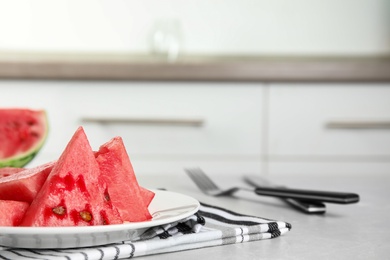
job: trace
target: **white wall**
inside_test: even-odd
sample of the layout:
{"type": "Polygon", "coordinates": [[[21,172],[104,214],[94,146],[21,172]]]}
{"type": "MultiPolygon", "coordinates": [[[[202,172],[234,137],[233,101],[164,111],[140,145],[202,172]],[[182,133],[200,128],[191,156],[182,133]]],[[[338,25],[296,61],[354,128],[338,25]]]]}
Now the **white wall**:
{"type": "Polygon", "coordinates": [[[390,1],[386,0],[230,0],[120,0],[81,1],[49,0],[0,0],[0,51],[59,51],[150,52],[150,36],[154,21],[163,18],[178,19],[182,27],[184,47],[182,52],[191,53],[237,53],[274,54],[355,55],[390,54],[390,1]]]}

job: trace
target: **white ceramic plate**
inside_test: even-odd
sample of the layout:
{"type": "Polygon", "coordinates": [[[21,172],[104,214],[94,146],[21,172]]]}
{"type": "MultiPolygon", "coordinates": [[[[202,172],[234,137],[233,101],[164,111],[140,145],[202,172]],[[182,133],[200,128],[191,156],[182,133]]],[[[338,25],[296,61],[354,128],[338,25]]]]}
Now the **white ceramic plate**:
{"type": "Polygon", "coordinates": [[[11,247],[28,248],[64,248],[93,246],[113,243],[136,238],[144,232],[148,228],[180,220],[194,214],[199,208],[199,202],[193,198],[182,194],[167,191],[153,190],[156,195],[149,206],[149,210],[153,218],[149,221],[112,225],[77,227],[0,227],[0,245],[11,247]]]}

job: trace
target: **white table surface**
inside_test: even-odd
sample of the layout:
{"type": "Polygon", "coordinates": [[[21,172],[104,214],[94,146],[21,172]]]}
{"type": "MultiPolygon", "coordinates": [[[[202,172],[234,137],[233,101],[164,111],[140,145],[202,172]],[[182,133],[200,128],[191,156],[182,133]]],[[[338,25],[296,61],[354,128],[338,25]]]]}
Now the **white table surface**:
{"type": "MultiPolygon", "coordinates": [[[[390,173],[386,175],[371,174],[367,175],[292,175],[268,176],[269,180],[291,187],[311,189],[355,192],[360,195],[360,203],[345,205],[327,204],[327,212],[322,215],[313,215],[305,214],[292,208],[277,198],[258,196],[241,190],[236,197],[212,197],[202,194],[183,171],[183,174],[169,175],[165,174],[153,175],[137,175],[139,181],[142,186],[150,188],[161,188],[189,195],[205,203],[221,206],[237,212],[247,214],[285,221],[292,224],[292,230],[285,235],[274,239],[179,252],[143,257],[141,259],[184,259],[188,260],[211,259],[330,259],[390,259],[390,230],[389,226],[390,212],[390,207],[387,200],[390,196],[390,173]]],[[[210,175],[222,187],[228,187],[235,184],[246,186],[241,180],[241,176],[210,175]]]]}

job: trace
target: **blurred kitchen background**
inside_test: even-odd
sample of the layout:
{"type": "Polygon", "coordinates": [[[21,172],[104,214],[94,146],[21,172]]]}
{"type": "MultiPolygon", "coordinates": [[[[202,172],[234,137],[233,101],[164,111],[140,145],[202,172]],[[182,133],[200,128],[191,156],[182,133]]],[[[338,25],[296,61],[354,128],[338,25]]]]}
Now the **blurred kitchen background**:
{"type": "Polygon", "coordinates": [[[29,166],[37,165],[57,158],[78,126],[83,125],[94,149],[117,134],[123,137],[136,173],[183,173],[183,168],[198,166],[209,172],[224,174],[255,173],[266,175],[284,173],[332,173],[390,173],[390,0],[273,0],[228,0],[220,1],[192,0],[96,1],[0,0],[0,106],[42,108],[47,110],[50,123],[49,137],[41,153],[29,166]]]}
{"type": "Polygon", "coordinates": [[[0,9],[1,51],[75,52],[120,52],[149,53],[152,42],[151,35],[154,30],[163,29],[164,25],[180,35],[181,52],[188,54],[211,54],[288,55],[387,55],[390,51],[390,2],[385,0],[315,0],[277,1],[253,0],[182,1],[178,0],[112,1],[55,1],[42,0],[34,1],[0,1],[0,9]]]}

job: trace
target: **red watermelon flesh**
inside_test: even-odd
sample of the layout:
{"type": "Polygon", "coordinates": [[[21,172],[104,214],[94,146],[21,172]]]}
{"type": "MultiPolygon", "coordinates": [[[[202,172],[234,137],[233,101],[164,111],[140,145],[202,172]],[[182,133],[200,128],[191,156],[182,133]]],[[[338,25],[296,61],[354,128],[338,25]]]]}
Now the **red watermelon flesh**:
{"type": "Polygon", "coordinates": [[[108,193],[110,194],[110,200],[113,206],[117,208],[123,220],[123,221],[134,222],[149,220],[152,218],[145,203],[131,163],[121,137],[115,137],[100,147],[99,151],[95,153],[96,159],[99,165],[100,171],[100,179],[107,184],[108,193]]]}
{"type": "Polygon", "coordinates": [[[142,198],[143,198],[144,204],[148,207],[153,199],[155,195],[155,193],[145,188],[140,186],[140,190],[142,198]]]}
{"type": "Polygon", "coordinates": [[[55,163],[56,162],[51,162],[34,168],[28,169],[23,169],[16,173],[11,174],[8,176],[0,178],[0,199],[5,200],[11,200],[22,201],[30,203],[32,202],[37,194],[40,190],[47,177],[51,171],[55,163]]]}
{"type": "Polygon", "coordinates": [[[0,109],[0,168],[8,166],[17,167],[22,167],[33,159],[42,146],[47,137],[48,125],[46,114],[44,110],[16,109],[0,109]]]}
{"type": "Polygon", "coordinates": [[[7,177],[14,174],[24,170],[24,168],[7,167],[3,168],[0,168],[0,178],[5,177],[7,177]]]}
{"type": "Polygon", "coordinates": [[[123,223],[118,212],[105,198],[107,195],[105,186],[99,186],[99,166],[96,161],[93,153],[82,126],[75,133],[62,154],[36,197],[28,209],[20,225],[23,226],[81,226],[111,224],[123,223]]]}
{"type": "MultiPolygon", "coordinates": [[[[0,199],[13,200],[25,201],[31,203],[45,181],[53,166],[55,162],[51,162],[34,168],[26,169],[28,168],[20,168],[10,167],[0,168],[0,195],[0,199]],[[20,174],[13,177],[1,180],[2,177],[7,177],[23,171],[25,171],[20,174]]],[[[149,206],[154,197],[154,192],[140,186],[140,192],[146,206],[149,206]]]]}
{"type": "Polygon", "coordinates": [[[3,226],[18,226],[24,215],[26,211],[29,206],[29,203],[25,202],[16,201],[8,200],[0,200],[0,227],[3,226]]]}

